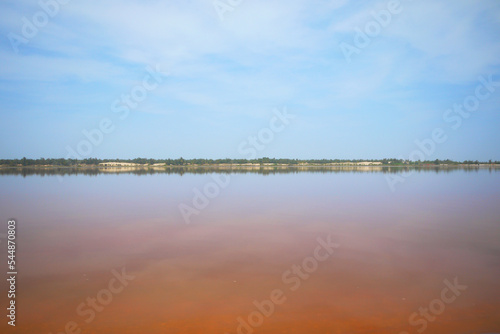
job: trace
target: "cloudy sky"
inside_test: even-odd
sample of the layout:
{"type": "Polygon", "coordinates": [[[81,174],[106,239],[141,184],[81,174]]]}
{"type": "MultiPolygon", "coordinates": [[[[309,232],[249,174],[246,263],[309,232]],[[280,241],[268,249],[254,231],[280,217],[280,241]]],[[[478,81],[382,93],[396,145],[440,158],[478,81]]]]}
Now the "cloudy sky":
{"type": "Polygon", "coordinates": [[[80,152],[82,157],[117,158],[149,157],[156,158],[246,158],[238,148],[249,143],[247,137],[263,135],[278,109],[296,116],[282,130],[259,144],[258,156],[301,158],[407,158],[417,150],[423,151],[427,159],[500,159],[500,2],[496,0],[401,0],[398,5],[392,1],[298,0],[188,0],[177,1],[133,0],[45,0],[39,1],[1,0],[0,5],[0,158],[67,157],[70,151],[80,152]],[[96,133],[103,124],[106,131],[101,137],[96,133]],[[85,131],[94,135],[92,144],[85,135],[85,131]],[[431,137],[436,130],[440,133],[438,142],[431,137]],[[423,149],[416,142],[427,143],[423,149]]]}

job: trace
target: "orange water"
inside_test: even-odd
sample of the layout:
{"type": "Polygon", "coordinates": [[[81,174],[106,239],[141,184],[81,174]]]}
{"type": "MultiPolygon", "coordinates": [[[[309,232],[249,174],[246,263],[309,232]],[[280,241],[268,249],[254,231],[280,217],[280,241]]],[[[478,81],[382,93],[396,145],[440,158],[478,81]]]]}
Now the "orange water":
{"type": "MultiPolygon", "coordinates": [[[[201,188],[211,180],[210,175],[132,175],[66,176],[61,183],[56,177],[0,176],[2,222],[13,216],[18,220],[18,248],[17,315],[15,332],[8,325],[4,314],[0,328],[2,332],[37,333],[106,333],[239,333],[266,333],[419,333],[500,333],[500,173],[456,171],[448,174],[420,173],[413,176],[391,193],[382,173],[298,174],[265,176],[256,174],[232,175],[230,184],[186,225],[177,207],[181,203],[190,204],[194,188],[201,188]],[[340,246],[304,278],[292,273],[283,281],[283,275],[295,265],[301,265],[318,247],[318,238],[326,239],[329,235],[340,246]],[[418,314],[420,308],[439,307],[445,279],[452,283],[455,278],[468,287],[438,313],[430,313],[432,321],[418,314]],[[134,277],[104,305],[97,301],[100,311],[90,311],[86,298],[105,297],[115,269],[134,277]],[[253,303],[267,301],[275,290],[282,291],[281,303],[273,305],[271,314],[263,316],[253,303]],[[409,324],[411,315],[418,324],[409,324]]],[[[4,311],[7,299],[2,292],[1,304],[4,311]]]]}

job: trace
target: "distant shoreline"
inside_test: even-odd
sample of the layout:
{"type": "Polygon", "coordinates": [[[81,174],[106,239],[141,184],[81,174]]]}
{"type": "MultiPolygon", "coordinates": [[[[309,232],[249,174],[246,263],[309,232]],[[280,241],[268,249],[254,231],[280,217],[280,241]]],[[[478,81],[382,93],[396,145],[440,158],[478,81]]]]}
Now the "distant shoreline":
{"type": "Polygon", "coordinates": [[[229,169],[246,169],[250,170],[259,169],[304,169],[327,168],[339,169],[346,168],[372,169],[387,168],[393,168],[397,169],[406,168],[428,168],[432,169],[439,168],[500,168],[500,164],[441,164],[437,165],[431,164],[401,165],[379,164],[381,165],[364,165],[354,163],[350,164],[302,164],[298,165],[276,164],[218,164],[196,165],[161,165],[157,164],[151,165],[147,164],[107,165],[98,164],[94,165],[81,164],[64,166],[60,165],[34,165],[24,166],[20,165],[14,166],[4,165],[0,165],[0,169],[91,169],[100,169],[104,170],[111,169],[121,169],[125,170],[134,169],[155,169],[159,170],[172,169],[220,169],[224,170],[229,169]]]}
{"type": "Polygon", "coordinates": [[[50,168],[59,168],[104,169],[109,168],[124,169],[158,169],[207,169],[216,170],[239,169],[245,170],[274,169],[288,169],[292,170],[326,168],[334,169],[343,168],[453,168],[459,167],[464,168],[496,168],[500,165],[500,161],[487,160],[487,161],[470,160],[456,161],[448,159],[444,160],[437,159],[431,160],[414,161],[402,159],[387,158],[379,159],[305,159],[271,158],[267,157],[250,159],[232,159],[228,158],[218,159],[208,159],[200,158],[186,159],[182,158],[170,159],[137,158],[131,159],[104,159],[94,158],[78,159],[48,158],[30,159],[25,157],[21,159],[0,159],[0,168],[35,168],[39,169],[50,168]]]}
{"type": "Polygon", "coordinates": [[[20,175],[24,177],[32,175],[51,176],[79,175],[132,174],[138,175],[171,174],[181,175],[188,174],[211,174],[215,173],[226,174],[260,174],[264,175],[277,174],[322,173],[370,173],[397,174],[414,171],[418,172],[449,173],[457,171],[474,172],[483,171],[500,172],[500,164],[493,165],[450,165],[394,166],[387,165],[371,166],[358,166],[352,165],[334,166],[316,165],[288,166],[260,165],[256,166],[240,165],[197,165],[175,166],[153,166],[149,165],[133,166],[104,166],[92,165],[70,166],[16,166],[12,167],[6,166],[0,167],[0,176],[13,175],[20,175]]]}

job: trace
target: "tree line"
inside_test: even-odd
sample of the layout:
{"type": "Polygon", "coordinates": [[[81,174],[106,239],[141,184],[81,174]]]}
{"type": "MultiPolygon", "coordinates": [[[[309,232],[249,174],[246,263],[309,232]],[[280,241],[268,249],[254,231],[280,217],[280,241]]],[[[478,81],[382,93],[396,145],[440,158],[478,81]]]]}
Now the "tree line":
{"type": "Polygon", "coordinates": [[[7,166],[43,166],[47,165],[54,166],[96,166],[101,163],[114,162],[133,163],[148,166],[146,165],[162,164],[166,166],[197,166],[210,165],[233,164],[257,164],[261,165],[268,164],[296,166],[303,164],[314,165],[324,165],[346,163],[373,162],[379,162],[385,165],[397,166],[428,165],[459,165],[464,164],[468,165],[487,164],[499,164],[500,162],[489,160],[488,162],[475,160],[455,161],[449,159],[443,160],[438,159],[422,161],[412,161],[400,159],[299,159],[273,158],[266,157],[255,159],[231,159],[227,158],[223,159],[185,159],[181,157],[177,159],[157,159],[145,158],[123,159],[101,159],[95,158],[79,159],[53,159],[49,158],[31,159],[24,158],[20,159],[0,159],[0,165],[7,166]]]}

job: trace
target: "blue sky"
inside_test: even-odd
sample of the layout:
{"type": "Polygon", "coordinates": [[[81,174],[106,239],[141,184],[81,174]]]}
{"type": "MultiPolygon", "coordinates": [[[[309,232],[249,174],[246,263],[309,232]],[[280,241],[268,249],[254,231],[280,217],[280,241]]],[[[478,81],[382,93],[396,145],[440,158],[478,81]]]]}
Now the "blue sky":
{"type": "Polygon", "coordinates": [[[500,84],[459,124],[442,118],[448,109],[474,95],[482,77],[500,83],[500,2],[496,0],[471,1],[401,0],[398,7],[378,30],[372,30],[368,45],[355,44],[358,33],[376,25],[373,13],[387,13],[392,1],[243,0],[233,7],[226,0],[140,1],[97,1],[65,0],[54,6],[55,0],[41,0],[52,16],[46,14],[38,1],[3,0],[0,4],[0,158],[67,157],[69,147],[76,149],[86,138],[81,131],[97,129],[103,119],[111,120],[113,127],[84,157],[117,158],[149,157],[156,158],[245,158],[237,148],[250,136],[269,126],[274,109],[285,109],[296,117],[259,152],[258,156],[301,158],[408,158],[418,147],[415,142],[429,140],[434,129],[439,128],[446,133],[446,141],[436,144],[426,158],[500,160],[500,84]],[[123,119],[113,110],[112,103],[142,83],[149,67],[164,71],[161,82],[123,119]],[[23,35],[23,26],[38,19],[39,28],[34,36],[23,35]],[[340,45],[358,47],[348,62],[340,45]],[[25,38],[14,50],[13,36],[25,38]],[[217,11],[214,3],[230,9],[222,13],[217,11]]]}

